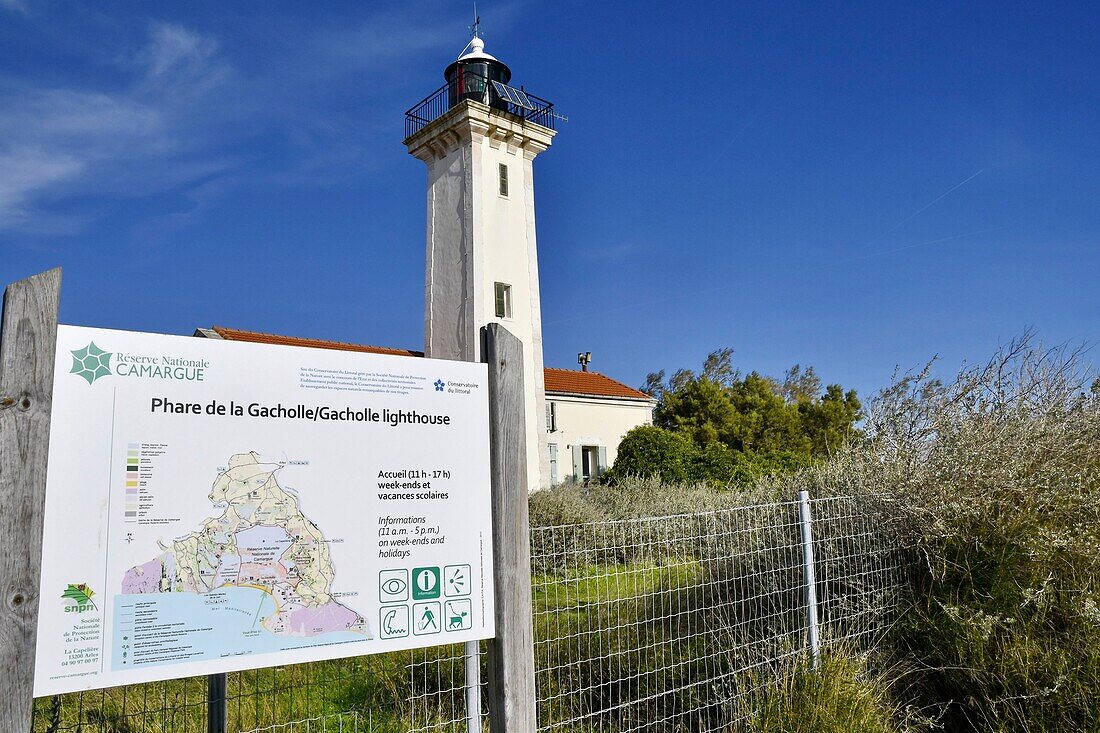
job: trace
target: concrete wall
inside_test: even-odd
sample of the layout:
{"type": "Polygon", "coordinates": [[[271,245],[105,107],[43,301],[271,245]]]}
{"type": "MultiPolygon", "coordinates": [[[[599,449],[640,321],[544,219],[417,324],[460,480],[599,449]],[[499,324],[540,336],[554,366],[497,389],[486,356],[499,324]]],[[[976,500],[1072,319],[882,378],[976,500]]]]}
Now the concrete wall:
{"type": "Polygon", "coordinates": [[[556,432],[546,433],[547,444],[556,444],[558,448],[558,483],[574,480],[573,446],[599,446],[606,449],[606,464],[609,468],[614,462],[619,444],[626,433],[635,426],[652,424],[652,403],[647,401],[606,398],[590,398],[549,394],[545,396],[547,403],[554,403],[556,415],[556,432]]]}

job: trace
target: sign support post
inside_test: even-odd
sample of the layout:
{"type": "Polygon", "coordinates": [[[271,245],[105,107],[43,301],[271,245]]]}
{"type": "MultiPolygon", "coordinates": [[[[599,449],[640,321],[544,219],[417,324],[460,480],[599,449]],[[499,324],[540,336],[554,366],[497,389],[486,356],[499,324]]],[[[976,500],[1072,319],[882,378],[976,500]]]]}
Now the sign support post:
{"type": "Polygon", "coordinates": [[[488,366],[490,428],[496,635],[488,644],[489,708],[493,733],[535,733],[536,722],[530,551],[522,342],[495,322],[485,327],[485,356],[488,366]]]}
{"type": "Polygon", "coordinates": [[[227,673],[217,673],[208,675],[207,705],[208,717],[207,733],[227,733],[227,673]]]}
{"type": "Polygon", "coordinates": [[[31,730],[36,637],[38,616],[46,476],[61,275],[59,268],[11,284],[5,289],[0,327],[0,595],[0,691],[0,730],[18,733],[31,730]]]}

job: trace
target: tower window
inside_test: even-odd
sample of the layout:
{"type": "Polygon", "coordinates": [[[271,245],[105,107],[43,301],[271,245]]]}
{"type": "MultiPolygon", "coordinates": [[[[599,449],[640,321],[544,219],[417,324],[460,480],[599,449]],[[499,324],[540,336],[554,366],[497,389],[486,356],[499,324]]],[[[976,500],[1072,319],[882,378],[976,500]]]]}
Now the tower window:
{"type": "Polygon", "coordinates": [[[557,430],[556,415],[556,403],[547,401],[546,404],[546,426],[547,432],[552,433],[557,430]]]}
{"type": "Polygon", "coordinates": [[[499,195],[506,197],[510,194],[509,193],[508,168],[507,164],[502,163],[498,165],[499,179],[499,195]]]}
{"type": "Polygon", "coordinates": [[[495,314],[497,318],[512,318],[512,300],[511,285],[498,282],[495,285],[495,314]]]}

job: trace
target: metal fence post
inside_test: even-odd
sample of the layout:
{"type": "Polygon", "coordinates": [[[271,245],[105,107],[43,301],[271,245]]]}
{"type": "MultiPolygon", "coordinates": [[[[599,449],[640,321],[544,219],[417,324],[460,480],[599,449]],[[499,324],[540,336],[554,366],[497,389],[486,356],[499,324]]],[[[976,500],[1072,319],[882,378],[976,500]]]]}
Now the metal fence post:
{"type": "Polygon", "coordinates": [[[227,733],[227,675],[223,673],[208,675],[208,687],[207,698],[208,720],[207,733],[227,733]]]}
{"type": "Polygon", "coordinates": [[[11,284],[5,289],[0,320],[0,595],[0,730],[21,733],[31,730],[33,710],[33,687],[38,616],[46,473],[51,414],[61,270],[55,269],[11,284]]]}
{"type": "Polygon", "coordinates": [[[799,509],[804,567],[805,600],[807,615],[807,623],[810,649],[814,668],[818,667],[820,660],[820,645],[818,615],[818,605],[816,589],[815,566],[813,543],[812,518],[809,492],[805,490],[799,490],[799,509]]]}
{"type": "Polygon", "coordinates": [[[489,389],[496,636],[489,642],[488,664],[490,725],[494,733],[534,733],[536,728],[534,645],[533,630],[524,394],[523,346],[519,339],[498,324],[489,324],[484,330],[489,389]]]}
{"type": "Polygon", "coordinates": [[[481,689],[480,666],[480,642],[475,641],[465,643],[465,696],[467,711],[467,733],[481,733],[481,689]]]}

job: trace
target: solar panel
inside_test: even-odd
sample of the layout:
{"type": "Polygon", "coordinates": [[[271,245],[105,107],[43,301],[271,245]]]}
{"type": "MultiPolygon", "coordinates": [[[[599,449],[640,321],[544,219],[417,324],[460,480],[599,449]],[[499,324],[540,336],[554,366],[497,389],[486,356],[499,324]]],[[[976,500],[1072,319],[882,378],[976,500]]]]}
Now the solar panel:
{"type": "Polygon", "coordinates": [[[534,105],[524,91],[509,86],[493,79],[492,85],[499,97],[519,107],[530,110],[536,110],[534,105]]]}

